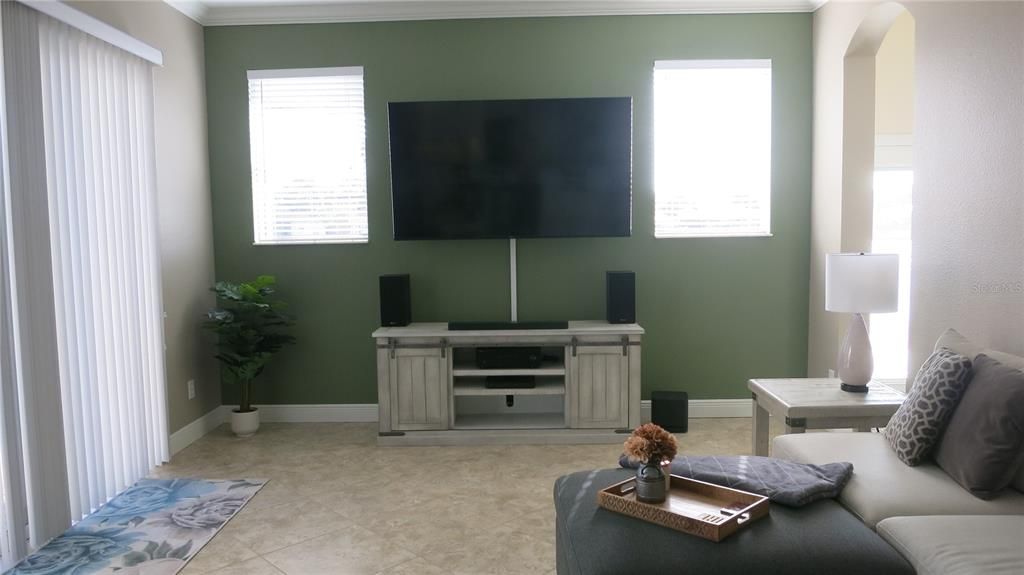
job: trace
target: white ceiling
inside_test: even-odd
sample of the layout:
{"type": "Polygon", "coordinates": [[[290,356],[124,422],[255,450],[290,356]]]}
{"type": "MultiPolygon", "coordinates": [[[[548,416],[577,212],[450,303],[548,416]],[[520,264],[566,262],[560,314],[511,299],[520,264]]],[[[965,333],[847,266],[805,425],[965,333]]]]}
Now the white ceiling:
{"type": "Polygon", "coordinates": [[[201,24],[209,26],[294,23],[346,22],[549,16],[676,14],[716,13],[811,12],[828,0],[221,0],[220,0],[164,0],[169,4],[201,24]]]}

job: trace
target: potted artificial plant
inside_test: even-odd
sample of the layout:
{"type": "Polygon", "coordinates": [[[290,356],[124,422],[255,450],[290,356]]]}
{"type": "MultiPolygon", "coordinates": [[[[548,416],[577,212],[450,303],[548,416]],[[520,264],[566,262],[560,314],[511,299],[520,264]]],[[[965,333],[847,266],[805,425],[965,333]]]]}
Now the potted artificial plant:
{"type": "Polygon", "coordinates": [[[231,413],[231,429],[237,436],[246,437],[253,435],[259,429],[259,413],[251,404],[251,383],[260,374],[271,357],[284,346],[295,341],[294,337],[283,331],[295,322],[281,310],[287,306],[284,302],[273,299],[275,278],[271,276],[260,276],[253,281],[244,283],[217,282],[212,289],[216,294],[218,307],[208,312],[204,327],[217,335],[217,358],[227,371],[228,378],[239,385],[239,408],[231,413]]]}

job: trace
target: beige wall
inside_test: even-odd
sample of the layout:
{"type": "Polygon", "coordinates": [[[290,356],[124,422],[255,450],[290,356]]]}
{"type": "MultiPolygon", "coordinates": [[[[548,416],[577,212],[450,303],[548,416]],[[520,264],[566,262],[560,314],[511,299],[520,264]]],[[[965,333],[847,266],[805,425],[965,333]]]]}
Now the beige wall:
{"type": "Polygon", "coordinates": [[[915,184],[914,193],[910,344],[911,373],[923,362],[937,336],[950,325],[986,346],[1024,355],[1024,3],[916,3],[908,5],[916,19],[915,184]]]}
{"type": "MultiPolygon", "coordinates": [[[[943,329],[952,325],[985,345],[1018,353],[1024,352],[1024,3],[904,2],[915,23],[913,128],[915,181],[912,241],[914,253],[911,275],[910,373],[914,373],[943,329]]],[[[871,175],[849,172],[871,170],[869,163],[853,162],[860,167],[844,170],[843,140],[862,126],[845,126],[843,69],[846,50],[862,22],[877,8],[894,3],[828,3],[814,14],[814,50],[815,68],[811,280],[808,375],[820,376],[832,367],[844,326],[839,316],[823,311],[824,255],[842,248],[844,224],[851,225],[850,215],[843,212],[844,181],[866,181],[871,175]]]]}
{"type": "Polygon", "coordinates": [[[876,54],[875,78],[875,133],[881,135],[911,135],[913,131],[914,67],[914,17],[908,12],[904,12],[891,26],[876,54]]]}
{"type": "MultiPolygon", "coordinates": [[[[815,12],[813,28],[814,86],[813,107],[812,208],[808,350],[808,377],[825,376],[829,368],[834,368],[841,335],[846,325],[844,316],[824,311],[825,254],[841,252],[843,202],[844,94],[845,55],[859,24],[873,6],[867,4],[830,2],[815,12]]],[[[862,118],[861,125],[874,126],[872,118],[862,118]]]]}
{"type": "Polygon", "coordinates": [[[162,2],[69,2],[75,7],[163,51],[164,65],[155,71],[156,144],[163,296],[166,315],[165,326],[169,420],[169,429],[173,432],[221,404],[218,367],[199,325],[202,315],[214,302],[208,289],[213,282],[213,254],[205,95],[204,40],[202,27],[162,2]],[[188,400],[186,383],[190,378],[196,381],[196,399],[188,400]]]}

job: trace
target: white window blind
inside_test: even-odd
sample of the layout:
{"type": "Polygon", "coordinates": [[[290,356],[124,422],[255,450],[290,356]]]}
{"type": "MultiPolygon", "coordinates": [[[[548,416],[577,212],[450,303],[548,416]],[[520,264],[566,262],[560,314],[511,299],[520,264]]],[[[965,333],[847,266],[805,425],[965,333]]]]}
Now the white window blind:
{"type": "Polygon", "coordinates": [[[368,241],[368,231],[363,76],[361,67],[282,70],[254,70],[248,72],[254,236],[256,244],[351,243],[368,241]]]}
{"type": "Polygon", "coordinates": [[[46,16],[38,16],[41,90],[51,253],[64,431],[72,520],[81,519],[168,459],[162,298],[157,227],[152,65],[143,59],[46,16]]]}
{"type": "Polygon", "coordinates": [[[659,238],[694,237],[770,236],[772,71],[770,60],[677,60],[655,62],[654,74],[655,202],[655,236],[659,238]]]}
{"type": "MultiPolygon", "coordinates": [[[[150,62],[18,3],[3,2],[4,59],[7,100],[11,155],[10,234],[15,279],[9,286],[17,295],[15,383],[21,381],[22,436],[24,446],[29,548],[39,547],[168,459],[168,445],[160,267],[157,228],[152,66],[150,62]]],[[[0,353],[9,326],[0,323],[0,353]]]]}
{"type": "MultiPolygon", "coordinates": [[[[22,451],[19,396],[23,381],[19,381],[14,343],[18,331],[15,319],[16,295],[12,289],[13,265],[11,261],[10,206],[11,191],[8,154],[4,57],[0,49],[0,207],[0,294],[0,573],[9,570],[28,553],[28,529],[27,488],[25,480],[25,463],[22,451]]],[[[0,7],[0,44],[4,43],[5,8],[0,7]]]]}

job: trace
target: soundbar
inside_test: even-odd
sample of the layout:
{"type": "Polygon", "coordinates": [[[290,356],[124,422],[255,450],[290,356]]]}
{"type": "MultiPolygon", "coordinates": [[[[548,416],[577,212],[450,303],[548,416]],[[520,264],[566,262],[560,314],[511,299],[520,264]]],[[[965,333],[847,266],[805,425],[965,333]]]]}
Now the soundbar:
{"type": "Polygon", "coordinates": [[[448,329],[454,331],[477,331],[520,330],[549,330],[568,329],[568,321],[521,321],[517,322],[503,321],[453,321],[448,323],[448,329]]]}

